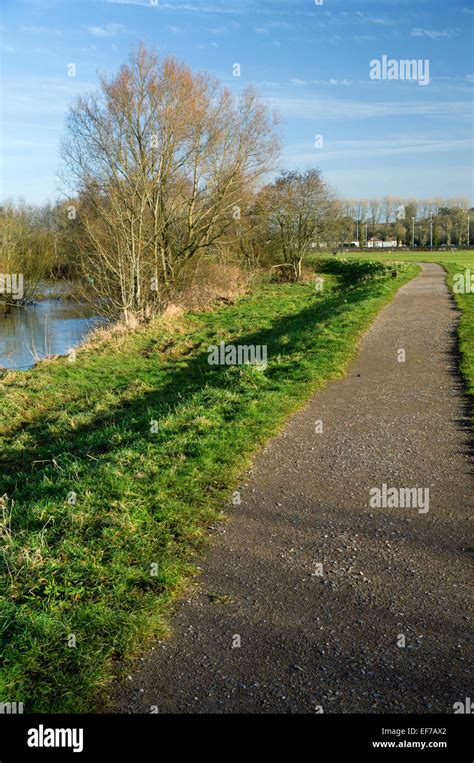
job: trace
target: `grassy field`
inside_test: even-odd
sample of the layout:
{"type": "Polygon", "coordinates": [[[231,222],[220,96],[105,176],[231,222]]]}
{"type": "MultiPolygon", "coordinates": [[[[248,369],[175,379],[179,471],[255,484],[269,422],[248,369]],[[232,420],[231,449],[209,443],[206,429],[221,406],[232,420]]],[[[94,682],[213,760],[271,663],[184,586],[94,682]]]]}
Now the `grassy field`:
{"type": "Polygon", "coordinates": [[[396,279],[383,264],[319,262],[325,278],[323,293],[315,290],[314,284],[261,285],[231,306],[206,313],[187,315],[172,322],[161,319],[139,331],[79,352],[75,364],[63,359],[45,362],[32,371],[7,374],[0,385],[1,429],[0,535],[1,539],[0,701],[25,702],[25,712],[82,712],[99,708],[116,662],[144,647],[149,637],[166,634],[170,603],[182,592],[206,538],[208,524],[221,516],[254,452],[281,427],[289,413],[304,403],[324,382],[343,373],[355,349],[357,339],[399,287],[417,273],[416,266],[401,265],[396,279]],[[252,366],[209,366],[207,347],[220,342],[268,346],[268,367],[264,372],[252,366]]]}
{"type": "Polygon", "coordinates": [[[372,252],[358,252],[356,250],[338,256],[349,259],[368,259],[372,261],[387,261],[415,262],[420,261],[441,263],[439,264],[454,263],[462,264],[467,266],[474,265],[474,250],[438,251],[428,252],[430,251],[403,251],[399,252],[395,251],[389,252],[375,250],[372,252]]]}

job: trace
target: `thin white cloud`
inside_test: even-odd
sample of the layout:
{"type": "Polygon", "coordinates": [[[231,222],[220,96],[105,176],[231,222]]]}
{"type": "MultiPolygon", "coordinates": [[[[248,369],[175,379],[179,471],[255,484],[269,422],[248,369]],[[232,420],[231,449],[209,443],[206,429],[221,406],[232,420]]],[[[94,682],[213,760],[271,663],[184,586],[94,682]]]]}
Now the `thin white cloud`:
{"type": "Polygon", "coordinates": [[[234,31],[239,28],[240,28],[240,24],[236,22],[230,22],[232,23],[221,25],[222,26],[207,28],[206,32],[217,36],[227,34],[232,31],[234,31]]]}
{"type": "Polygon", "coordinates": [[[89,26],[88,29],[89,33],[95,36],[103,38],[109,38],[114,37],[118,34],[122,32],[125,28],[123,24],[109,23],[103,26],[89,26]]]}
{"type": "Polygon", "coordinates": [[[468,74],[455,76],[441,75],[437,76],[436,81],[443,82],[447,82],[451,83],[458,82],[464,83],[465,82],[474,83],[474,75],[471,73],[466,73],[468,74]]]}
{"type": "Polygon", "coordinates": [[[207,44],[199,44],[195,45],[195,48],[199,50],[207,50],[210,48],[219,48],[220,46],[218,42],[212,41],[211,43],[207,44]]]}
{"type": "Polygon", "coordinates": [[[288,15],[314,18],[315,13],[318,13],[318,8],[314,11],[306,11],[299,9],[288,9],[288,7],[280,8],[276,5],[272,7],[263,8],[259,5],[258,0],[234,0],[233,4],[226,0],[220,4],[217,1],[206,5],[201,5],[197,2],[168,2],[165,0],[158,0],[154,4],[152,0],[101,0],[108,4],[129,5],[133,5],[157,9],[175,11],[186,11],[191,13],[237,15],[245,15],[251,13],[255,15],[265,16],[288,15]]]}
{"type": "Polygon", "coordinates": [[[340,79],[332,78],[325,80],[306,80],[295,78],[290,80],[291,84],[297,87],[320,86],[328,86],[335,87],[340,86],[347,87],[353,84],[353,81],[348,79],[340,79]]]}
{"type": "Polygon", "coordinates": [[[411,37],[426,37],[434,40],[444,38],[449,39],[455,36],[456,32],[453,30],[442,30],[444,31],[426,29],[420,28],[413,28],[411,31],[411,37]]]}
{"type": "Polygon", "coordinates": [[[130,5],[135,5],[149,7],[157,7],[156,3],[154,4],[148,0],[104,0],[107,4],[130,5]]]}
{"type": "Polygon", "coordinates": [[[458,151],[473,150],[473,138],[453,139],[449,140],[442,138],[418,138],[406,135],[397,135],[390,139],[326,141],[325,148],[317,151],[312,147],[308,150],[311,140],[306,145],[298,144],[288,147],[287,151],[291,156],[293,160],[302,163],[313,161],[317,158],[320,163],[328,160],[372,158],[381,158],[386,156],[405,155],[428,153],[438,154],[458,151]]]}
{"type": "Polygon", "coordinates": [[[255,31],[260,34],[269,34],[271,31],[276,30],[290,31],[291,30],[299,29],[302,27],[288,22],[282,21],[273,21],[264,24],[256,28],[255,31]]]}
{"type": "Polygon", "coordinates": [[[62,30],[54,28],[50,28],[42,26],[33,26],[21,26],[20,29],[23,32],[36,35],[45,35],[62,36],[62,30]]]}
{"type": "Polygon", "coordinates": [[[391,26],[395,23],[393,19],[391,19],[384,17],[374,17],[368,16],[362,12],[358,11],[355,14],[360,20],[370,24],[381,26],[391,26]]]}
{"type": "MultiPolygon", "coordinates": [[[[195,12],[198,13],[225,14],[229,14],[233,15],[246,13],[246,9],[238,6],[220,5],[211,5],[201,6],[197,4],[187,3],[175,3],[161,2],[160,7],[166,10],[195,12]]],[[[115,0],[107,0],[112,2],[115,0]]]]}
{"type": "Polygon", "coordinates": [[[394,117],[420,116],[430,118],[471,118],[472,110],[470,101],[444,101],[394,100],[369,102],[363,99],[358,100],[338,99],[311,97],[303,98],[281,97],[268,97],[267,102],[286,117],[310,120],[334,120],[366,119],[394,117]]]}
{"type": "Polygon", "coordinates": [[[227,8],[219,6],[205,6],[201,7],[188,3],[179,3],[173,4],[159,0],[153,2],[153,0],[104,0],[106,4],[132,5],[146,7],[156,10],[157,9],[161,9],[179,11],[185,11],[207,13],[238,13],[242,11],[235,9],[227,8]]]}
{"type": "Polygon", "coordinates": [[[391,25],[393,24],[393,20],[391,20],[379,17],[365,17],[365,19],[364,20],[371,24],[384,26],[387,25],[391,25]]]}
{"type": "Polygon", "coordinates": [[[28,111],[37,115],[45,113],[58,112],[63,114],[67,105],[74,96],[85,90],[94,90],[98,87],[96,82],[82,80],[65,76],[41,76],[32,74],[27,78],[4,78],[3,87],[4,100],[3,104],[4,112],[11,114],[15,119],[28,111]]]}

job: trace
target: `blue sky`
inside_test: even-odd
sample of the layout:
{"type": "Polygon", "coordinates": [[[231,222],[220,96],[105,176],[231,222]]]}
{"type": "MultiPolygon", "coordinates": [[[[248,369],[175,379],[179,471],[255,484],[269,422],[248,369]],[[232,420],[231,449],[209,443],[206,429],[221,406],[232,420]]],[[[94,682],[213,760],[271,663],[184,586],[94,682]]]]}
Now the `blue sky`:
{"type": "Polygon", "coordinates": [[[250,82],[280,112],[283,143],[281,167],[296,168],[318,166],[341,197],[374,198],[386,195],[429,197],[472,196],[472,96],[474,85],[472,50],[474,7],[472,0],[325,0],[319,5],[313,0],[156,0],[96,0],[0,0],[1,101],[1,199],[22,197],[30,203],[58,198],[59,147],[67,106],[77,93],[96,87],[97,71],[115,72],[139,39],[165,55],[173,54],[195,69],[212,71],[236,93],[250,82]],[[429,59],[430,84],[422,87],[417,81],[370,80],[369,62],[384,55],[396,59],[429,59]],[[69,63],[76,64],[76,77],[67,76],[69,63]],[[234,63],[241,65],[241,78],[232,75],[234,63]],[[315,135],[322,135],[322,147],[315,146],[315,135]]]}

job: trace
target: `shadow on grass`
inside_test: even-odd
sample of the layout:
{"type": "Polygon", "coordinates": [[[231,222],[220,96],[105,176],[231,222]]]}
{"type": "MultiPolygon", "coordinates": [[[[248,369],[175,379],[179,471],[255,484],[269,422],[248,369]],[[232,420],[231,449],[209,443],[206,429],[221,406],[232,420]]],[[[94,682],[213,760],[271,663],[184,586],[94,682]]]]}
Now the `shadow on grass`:
{"type": "MultiPolygon", "coordinates": [[[[6,441],[12,441],[19,432],[27,431],[32,442],[19,453],[6,447],[0,459],[3,483],[0,494],[6,492],[21,501],[35,501],[37,487],[44,481],[45,473],[52,477],[57,473],[51,462],[65,454],[84,460],[89,469],[94,469],[94,462],[91,458],[111,453],[115,446],[110,442],[107,431],[110,424],[125,428],[129,437],[137,433],[142,437],[150,429],[150,411],[158,422],[202,388],[229,389],[229,376],[222,372],[227,368],[209,365],[207,350],[186,361],[185,367],[170,368],[164,386],[135,400],[126,400],[105,413],[98,415],[90,422],[73,430],[69,429],[53,434],[48,432],[52,417],[46,413],[27,426],[21,425],[7,434],[6,441]]],[[[338,290],[307,308],[296,314],[279,318],[270,328],[250,333],[231,340],[234,345],[268,345],[269,365],[265,373],[271,388],[276,388],[291,377],[298,378],[297,361],[292,359],[293,355],[318,350],[316,330],[330,320],[334,324],[340,316],[349,312],[354,305],[381,295],[383,291],[383,282],[373,283],[338,290]],[[275,358],[282,353],[286,362],[275,363],[275,358]]],[[[158,361],[151,357],[150,365],[158,361]]],[[[40,497],[46,497],[43,488],[40,497]]],[[[130,384],[135,380],[130,376],[130,384]]],[[[90,374],[95,373],[92,366],[90,374]]],[[[180,358],[175,365],[179,366],[180,358]]]]}
{"type": "MultiPolygon", "coordinates": [[[[455,421],[458,428],[462,432],[466,442],[466,447],[468,455],[471,460],[471,473],[474,473],[474,468],[472,467],[474,455],[474,432],[472,424],[474,413],[474,400],[470,392],[468,380],[462,370],[462,367],[464,359],[460,347],[460,337],[459,333],[462,316],[462,308],[456,304],[454,297],[448,287],[448,292],[451,305],[451,310],[456,313],[455,325],[449,336],[450,344],[450,348],[448,352],[449,364],[449,371],[455,385],[456,391],[462,402],[462,416],[455,421]]],[[[446,282],[449,277],[449,273],[446,273],[446,282]]]]}

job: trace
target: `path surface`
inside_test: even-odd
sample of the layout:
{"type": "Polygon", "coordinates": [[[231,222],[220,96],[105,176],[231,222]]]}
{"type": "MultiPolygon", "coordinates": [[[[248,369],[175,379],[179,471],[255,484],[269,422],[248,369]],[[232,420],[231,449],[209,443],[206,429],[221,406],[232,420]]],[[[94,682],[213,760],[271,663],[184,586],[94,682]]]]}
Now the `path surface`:
{"type": "Polygon", "coordinates": [[[470,557],[468,526],[472,489],[467,410],[456,368],[455,331],[458,319],[440,266],[428,264],[420,276],[401,289],[361,341],[359,352],[346,377],[331,383],[290,419],[284,431],[257,457],[242,489],[242,505],[230,511],[230,521],[217,528],[204,560],[202,573],[190,598],[179,605],[173,623],[173,637],[167,642],[157,642],[152,652],[135,666],[130,679],[112,689],[115,712],[149,712],[153,705],[161,712],[316,712],[319,705],[326,712],[452,712],[453,703],[472,696],[467,638],[471,625],[469,603],[470,557]],[[416,508],[369,508],[369,489],[386,484],[397,487],[430,488],[430,511],[421,514],[416,508]],[[397,362],[397,350],[406,350],[406,363],[397,362]],[[315,421],[323,420],[324,433],[315,434],[315,421]],[[235,635],[240,635],[241,647],[232,648],[235,635]],[[402,633],[407,646],[396,646],[402,633]],[[320,562],[324,575],[314,574],[320,562]]]}

